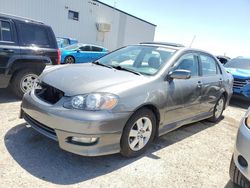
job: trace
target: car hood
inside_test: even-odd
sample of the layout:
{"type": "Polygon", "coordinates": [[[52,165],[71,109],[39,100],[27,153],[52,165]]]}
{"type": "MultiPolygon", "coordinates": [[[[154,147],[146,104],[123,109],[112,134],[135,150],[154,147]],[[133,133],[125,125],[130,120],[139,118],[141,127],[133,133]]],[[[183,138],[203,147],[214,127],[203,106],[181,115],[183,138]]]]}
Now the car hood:
{"type": "Polygon", "coordinates": [[[141,84],[149,79],[147,78],[149,77],[137,75],[129,72],[112,69],[104,67],[90,63],[76,65],[65,65],[55,66],[45,69],[44,73],[39,77],[39,81],[43,82],[56,88],[64,92],[66,96],[71,96],[80,94],[84,94],[94,92],[111,92],[115,94],[119,93],[123,89],[127,89],[123,85],[136,87],[136,85],[141,84]]]}
{"type": "Polygon", "coordinates": [[[226,70],[232,74],[234,78],[243,79],[250,79],[250,70],[243,69],[231,68],[226,68],[226,70]]]}

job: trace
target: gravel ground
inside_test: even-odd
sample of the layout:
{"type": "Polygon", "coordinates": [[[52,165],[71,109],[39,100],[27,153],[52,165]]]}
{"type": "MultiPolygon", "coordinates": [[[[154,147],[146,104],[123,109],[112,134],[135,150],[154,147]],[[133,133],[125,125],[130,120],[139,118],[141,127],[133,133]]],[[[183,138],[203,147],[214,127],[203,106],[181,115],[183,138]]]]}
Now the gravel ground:
{"type": "Polygon", "coordinates": [[[174,187],[224,187],[229,188],[234,186],[229,180],[228,170],[233,149],[237,130],[240,119],[246,111],[247,104],[234,100],[224,113],[224,119],[216,124],[214,124],[204,121],[185,126],[158,139],[152,146],[146,154],[139,158],[133,159],[126,159],[117,154],[108,156],[89,158],[72,154],[62,150],[58,147],[57,143],[40,135],[31,129],[26,128],[23,120],[18,119],[20,102],[7,90],[1,89],[0,94],[0,136],[2,139],[0,141],[0,187],[56,187],[61,186],[84,187],[174,187]]]}

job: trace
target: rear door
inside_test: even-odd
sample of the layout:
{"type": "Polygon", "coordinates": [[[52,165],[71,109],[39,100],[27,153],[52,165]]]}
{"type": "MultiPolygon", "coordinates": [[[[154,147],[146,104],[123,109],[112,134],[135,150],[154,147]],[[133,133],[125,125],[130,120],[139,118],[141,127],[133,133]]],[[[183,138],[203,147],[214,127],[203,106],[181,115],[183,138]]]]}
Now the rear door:
{"type": "Polygon", "coordinates": [[[222,82],[223,76],[222,78],[222,73],[217,62],[211,55],[204,53],[200,53],[199,57],[200,65],[201,63],[202,85],[201,89],[202,88],[201,92],[202,92],[201,104],[201,108],[202,112],[208,112],[213,110],[215,104],[219,98],[220,96],[220,90],[222,86],[222,82]]]}
{"type": "Polygon", "coordinates": [[[95,46],[91,46],[91,57],[92,61],[94,61],[98,59],[106,54],[106,52],[104,52],[103,48],[102,48],[95,46]]]}
{"type": "Polygon", "coordinates": [[[16,32],[14,23],[11,20],[0,18],[0,74],[3,73],[4,70],[8,65],[9,60],[15,56],[15,55],[19,55],[20,51],[19,47],[17,43],[16,32]]]}

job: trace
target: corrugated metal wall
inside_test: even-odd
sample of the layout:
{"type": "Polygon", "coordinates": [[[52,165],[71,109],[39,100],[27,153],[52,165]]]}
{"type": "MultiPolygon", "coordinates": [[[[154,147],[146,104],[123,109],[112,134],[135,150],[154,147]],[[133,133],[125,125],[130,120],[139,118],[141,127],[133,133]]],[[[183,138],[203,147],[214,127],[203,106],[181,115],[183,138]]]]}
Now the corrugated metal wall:
{"type": "Polygon", "coordinates": [[[81,42],[86,43],[91,43],[101,45],[111,50],[113,50],[124,45],[133,44],[145,41],[153,41],[155,32],[155,26],[152,25],[135,18],[97,2],[93,2],[90,0],[0,0],[0,12],[29,18],[41,21],[51,26],[57,36],[62,36],[76,38],[81,42]],[[97,31],[96,26],[96,22],[103,22],[111,24],[111,31],[104,34],[97,31]],[[79,21],[72,20],[68,19],[68,11],[70,10],[79,12],[79,21]]]}

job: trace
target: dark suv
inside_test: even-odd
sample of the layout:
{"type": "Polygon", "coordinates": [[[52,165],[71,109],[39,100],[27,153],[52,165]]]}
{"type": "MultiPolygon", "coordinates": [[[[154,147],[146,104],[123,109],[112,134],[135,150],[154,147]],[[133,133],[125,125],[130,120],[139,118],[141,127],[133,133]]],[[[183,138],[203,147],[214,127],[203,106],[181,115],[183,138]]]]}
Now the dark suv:
{"type": "Polygon", "coordinates": [[[22,97],[24,93],[30,90],[35,80],[38,76],[44,69],[47,64],[55,65],[60,63],[60,51],[59,51],[54,33],[51,27],[44,24],[40,22],[24,18],[2,14],[0,14],[0,88],[5,88],[9,86],[11,87],[17,96],[22,97]]]}

